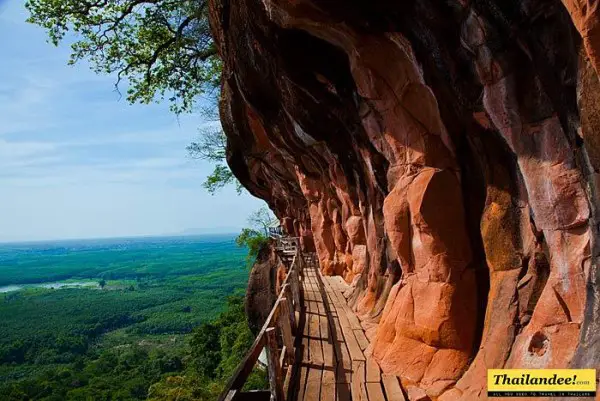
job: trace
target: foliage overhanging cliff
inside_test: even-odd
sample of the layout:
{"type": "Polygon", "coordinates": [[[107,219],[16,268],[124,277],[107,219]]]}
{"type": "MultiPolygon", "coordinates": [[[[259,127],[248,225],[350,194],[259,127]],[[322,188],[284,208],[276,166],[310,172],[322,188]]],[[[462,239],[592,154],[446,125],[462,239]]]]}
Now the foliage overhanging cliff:
{"type": "Polygon", "coordinates": [[[401,376],[403,384],[419,385],[429,396],[443,400],[473,400],[484,396],[486,368],[497,367],[598,367],[598,350],[597,185],[600,170],[598,53],[596,2],[523,0],[371,2],[300,0],[210,0],[211,29],[224,64],[220,114],[228,140],[227,159],[234,174],[251,193],[267,201],[290,234],[300,236],[305,249],[316,249],[323,273],[341,275],[355,287],[351,301],[358,314],[379,324],[372,330],[371,350],[384,371],[401,376]]]}

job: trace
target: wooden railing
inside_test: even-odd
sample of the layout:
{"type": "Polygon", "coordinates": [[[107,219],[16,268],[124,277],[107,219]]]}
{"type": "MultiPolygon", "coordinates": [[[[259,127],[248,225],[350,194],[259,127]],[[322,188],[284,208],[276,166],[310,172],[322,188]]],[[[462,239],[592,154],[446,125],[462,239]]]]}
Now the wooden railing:
{"type": "Polygon", "coordinates": [[[299,237],[291,237],[285,236],[276,239],[276,244],[275,248],[278,252],[282,260],[289,262],[297,253],[300,247],[300,241],[299,237]]]}
{"type": "Polygon", "coordinates": [[[274,239],[281,238],[284,234],[283,229],[280,225],[275,227],[270,227],[268,228],[269,236],[274,239]]]}
{"type": "Polygon", "coordinates": [[[239,401],[244,399],[281,401],[285,400],[288,387],[290,383],[295,356],[295,348],[294,341],[297,329],[296,311],[301,312],[301,292],[300,279],[305,262],[300,252],[297,248],[288,272],[282,284],[280,293],[271,311],[248,353],[242,361],[218,398],[219,401],[239,401]],[[270,391],[242,392],[242,388],[253,369],[263,349],[266,349],[270,391]]]}

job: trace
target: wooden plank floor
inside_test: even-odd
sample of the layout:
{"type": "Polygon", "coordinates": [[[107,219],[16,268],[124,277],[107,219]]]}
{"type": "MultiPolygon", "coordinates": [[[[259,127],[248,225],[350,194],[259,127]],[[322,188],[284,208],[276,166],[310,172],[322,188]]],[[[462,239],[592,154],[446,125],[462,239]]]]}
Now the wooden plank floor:
{"type": "Polygon", "coordinates": [[[349,288],[340,277],[328,277],[322,276],[315,265],[309,263],[303,273],[302,285],[303,293],[303,310],[301,314],[296,342],[298,348],[295,369],[295,384],[290,399],[300,401],[406,401],[396,376],[382,375],[377,363],[364,353],[369,343],[359,319],[347,304],[343,293],[349,288]]]}

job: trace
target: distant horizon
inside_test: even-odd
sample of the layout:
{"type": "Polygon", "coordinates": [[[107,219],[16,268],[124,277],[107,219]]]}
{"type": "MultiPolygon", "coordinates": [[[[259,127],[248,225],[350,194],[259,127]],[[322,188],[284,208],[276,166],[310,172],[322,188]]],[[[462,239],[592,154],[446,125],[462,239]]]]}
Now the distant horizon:
{"type": "MultiPolygon", "coordinates": [[[[0,245],[13,244],[42,243],[49,243],[56,242],[106,240],[133,239],[154,238],[197,237],[215,235],[228,235],[237,236],[241,230],[241,228],[237,229],[230,228],[231,231],[219,231],[193,232],[179,232],[159,234],[122,235],[114,236],[82,237],[49,238],[35,239],[18,239],[16,240],[0,238],[0,245]]],[[[193,231],[197,229],[189,229],[193,231]]]]}

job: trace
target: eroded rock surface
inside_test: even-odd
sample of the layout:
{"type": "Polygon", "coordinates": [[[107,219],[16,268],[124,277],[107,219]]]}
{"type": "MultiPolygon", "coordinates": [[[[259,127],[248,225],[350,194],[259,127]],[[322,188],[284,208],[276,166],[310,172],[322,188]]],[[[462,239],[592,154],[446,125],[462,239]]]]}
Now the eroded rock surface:
{"type": "Polygon", "coordinates": [[[409,399],[485,400],[485,377],[487,368],[546,367],[600,367],[596,211],[600,164],[600,107],[598,18],[596,2],[527,0],[366,2],[330,0],[211,0],[211,25],[225,66],[220,111],[228,142],[228,163],[249,192],[267,201],[290,235],[299,236],[304,249],[316,250],[323,274],[339,275],[352,285],[351,305],[365,323],[376,325],[369,350],[385,372],[398,375],[409,399]]]}
{"type": "Polygon", "coordinates": [[[285,278],[285,274],[286,269],[283,263],[275,251],[273,242],[262,248],[259,253],[250,273],[245,299],[245,310],[250,328],[255,334],[259,332],[267,319],[280,291],[280,286],[285,278]]]}

